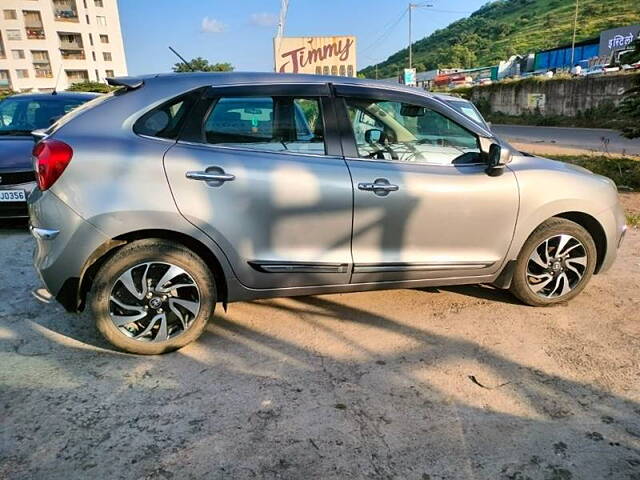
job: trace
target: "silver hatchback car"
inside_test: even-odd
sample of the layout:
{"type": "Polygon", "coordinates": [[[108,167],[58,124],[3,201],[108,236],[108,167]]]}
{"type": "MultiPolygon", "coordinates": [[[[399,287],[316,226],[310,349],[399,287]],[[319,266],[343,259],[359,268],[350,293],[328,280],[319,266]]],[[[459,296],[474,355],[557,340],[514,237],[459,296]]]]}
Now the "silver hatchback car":
{"type": "Polygon", "coordinates": [[[31,229],[37,241],[35,266],[50,293],[72,312],[89,307],[99,330],[115,346],[133,353],[157,354],[181,347],[200,336],[216,305],[261,298],[381,289],[487,283],[510,290],[527,305],[544,306],[566,301],[579,294],[594,273],[605,272],[612,264],[626,228],[614,182],[580,168],[518,152],[490,132],[484,124],[437,96],[414,89],[349,78],[261,73],[229,73],[221,74],[178,74],[110,79],[120,90],[92,101],[53,125],[33,150],[39,187],[29,197],[31,229]]]}

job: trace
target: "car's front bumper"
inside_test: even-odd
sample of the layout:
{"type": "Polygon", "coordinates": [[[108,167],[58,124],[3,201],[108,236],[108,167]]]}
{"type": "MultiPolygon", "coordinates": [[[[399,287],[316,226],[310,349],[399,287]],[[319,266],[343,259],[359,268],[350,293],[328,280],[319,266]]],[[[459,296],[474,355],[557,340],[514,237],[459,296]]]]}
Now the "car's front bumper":
{"type": "Polygon", "coordinates": [[[618,249],[621,247],[627,229],[625,213],[621,205],[618,203],[611,208],[598,215],[598,220],[604,229],[606,238],[606,251],[605,256],[597,273],[603,273],[609,270],[612,266],[617,256],[618,249]]]}

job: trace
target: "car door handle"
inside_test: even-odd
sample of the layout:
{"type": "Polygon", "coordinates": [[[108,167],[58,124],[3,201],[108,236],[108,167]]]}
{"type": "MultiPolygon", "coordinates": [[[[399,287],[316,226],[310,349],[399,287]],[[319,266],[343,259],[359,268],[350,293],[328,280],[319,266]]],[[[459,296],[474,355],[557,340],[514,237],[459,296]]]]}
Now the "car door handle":
{"type": "Polygon", "coordinates": [[[186,178],[193,180],[197,180],[201,181],[221,183],[223,182],[232,181],[235,179],[235,175],[231,174],[224,173],[219,173],[196,171],[190,171],[185,174],[186,178]]]}
{"type": "Polygon", "coordinates": [[[389,192],[399,191],[399,185],[390,184],[388,180],[383,178],[379,178],[372,183],[367,182],[363,182],[358,184],[358,189],[365,191],[372,191],[378,194],[386,194],[389,192]]]}

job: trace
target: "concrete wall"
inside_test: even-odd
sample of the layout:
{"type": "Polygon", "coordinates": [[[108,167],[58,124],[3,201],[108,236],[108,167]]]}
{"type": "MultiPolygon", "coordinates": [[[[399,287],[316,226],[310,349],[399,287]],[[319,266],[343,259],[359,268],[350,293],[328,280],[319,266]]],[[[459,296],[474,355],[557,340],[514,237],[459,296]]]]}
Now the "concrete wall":
{"type": "Polygon", "coordinates": [[[571,79],[551,79],[544,81],[539,81],[532,79],[517,82],[503,83],[474,87],[471,91],[471,100],[477,102],[481,99],[487,100],[491,107],[491,111],[514,115],[536,111],[536,104],[543,115],[562,115],[571,117],[576,116],[578,112],[601,106],[612,105],[617,105],[621,100],[625,91],[632,87],[632,82],[639,74],[608,75],[571,79]]]}

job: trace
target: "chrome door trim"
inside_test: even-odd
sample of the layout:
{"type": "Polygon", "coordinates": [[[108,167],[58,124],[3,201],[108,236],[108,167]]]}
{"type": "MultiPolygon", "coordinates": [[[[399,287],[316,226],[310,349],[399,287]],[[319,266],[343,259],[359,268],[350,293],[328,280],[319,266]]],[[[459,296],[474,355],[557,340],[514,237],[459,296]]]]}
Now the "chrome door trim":
{"type": "Polygon", "coordinates": [[[294,262],[266,261],[249,261],[249,265],[256,270],[265,273],[347,273],[348,269],[348,264],[344,263],[330,263],[316,262],[318,263],[294,262]]]}
{"type": "Polygon", "coordinates": [[[487,268],[495,264],[495,262],[486,261],[484,262],[442,262],[420,263],[370,263],[354,264],[353,271],[354,274],[361,273],[377,273],[400,272],[433,271],[460,270],[471,270],[487,268]]]}

